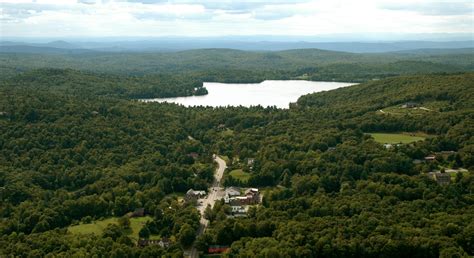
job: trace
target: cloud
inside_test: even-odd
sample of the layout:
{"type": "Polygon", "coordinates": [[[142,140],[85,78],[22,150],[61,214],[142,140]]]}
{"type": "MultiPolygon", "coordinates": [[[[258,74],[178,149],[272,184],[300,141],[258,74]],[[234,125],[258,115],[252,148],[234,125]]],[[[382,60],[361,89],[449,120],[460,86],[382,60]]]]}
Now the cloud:
{"type": "Polygon", "coordinates": [[[87,4],[96,4],[100,2],[97,0],[77,0],[78,3],[87,4]]]}
{"type": "Polygon", "coordinates": [[[472,15],[473,5],[471,1],[407,0],[298,0],[294,1],[272,0],[248,0],[240,1],[222,0],[202,1],[178,0],[0,0],[0,20],[2,27],[1,35],[12,36],[163,36],[167,35],[186,36],[258,35],[270,34],[277,35],[309,35],[347,33],[368,33],[373,34],[382,33],[473,33],[473,19],[472,15]]]}
{"type": "Polygon", "coordinates": [[[195,4],[158,4],[160,5],[153,4],[155,5],[147,6],[142,5],[138,6],[135,6],[135,8],[130,10],[130,13],[139,19],[159,20],[178,19],[189,19],[187,20],[203,19],[210,18],[207,14],[204,6],[195,4]]]}
{"type": "Polygon", "coordinates": [[[413,1],[409,2],[392,2],[384,3],[379,5],[380,8],[389,10],[398,11],[405,11],[416,12],[425,15],[441,16],[464,15],[473,15],[474,11],[474,2],[470,1],[460,1],[438,2],[430,2],[426,1],[420,2],[413,1]]]}
{"type": "Polygon", "coordinates": [[[120,0],[123,2],[137,3],[148,4],[157,4],[164,3],[168,3],[171,1],[163,0],[127,0],[129,1],[125,0],[120,0]]]}

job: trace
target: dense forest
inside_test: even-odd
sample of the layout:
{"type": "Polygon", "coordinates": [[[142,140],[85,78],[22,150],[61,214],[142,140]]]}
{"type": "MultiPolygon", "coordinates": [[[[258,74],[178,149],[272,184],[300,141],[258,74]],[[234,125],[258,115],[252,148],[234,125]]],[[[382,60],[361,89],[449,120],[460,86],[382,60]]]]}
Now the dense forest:
{"type": "Polygon", "coordinates": [[[359,82],[399,75],[441,72],[451,72],[472,71],[474,67],[474,55],[472,49],[461,49],[457,51],[435,51],[395,52],[372,54],[373,53],[360,54],[312,49],[290,50],[272,52],[258,51],[245,51],[229,49],[200,49],[176,52],[164,52],[136,53],[132,52],[116,53],[103,52],[59,54],[36,53],[0,53],[0,73],[2,77],[11,77],[23,72],[43,68],[66,68],[103,74],[126,75],[145,77],[155,75],[164,75],[171,76],[172,80],[183,80],[182,77],[189,77],[196,81],[245,82],[257,82],[267,79],[290,79],[333,80],[359,82]]]}
{"type": "Polygon", "coordinates": [[[180,257],[193,244],[205,254],[211,245],[228,246],[226,257],[459,257],[474,255],[474,133],[474,74],[471,54],[371,54],[363,55],[312,50],[301,50],[261,53],[226,50],[197,50],[175,53],[143,54],[63,55],[1,54],[3,78],[0,82],[0,256],[13,257],[71,256],[76,257],[180,257]],[[302,77],[319,81],[329,79],[368,81],[355,86],[303,96],[289,110],[269,107],[186,108],[178,105],[140,102],[138,98],[198,95],[206,93],[202,81],[241,82],[302,77]],[[225,184],[258,187],[263,191],[263,204],[249,210],[247,218],[228,217],[229,206],[219,202],[208,214],[211,221],[209,229],[196,239],[200,216],[192,204],[181,202],[180,197],[189,189],[206,190],[211,184],[215,167],[211,159],[214,153],[229,157],[228,166],[241,168],[251,175],[247,182],[225,175],[225,184]],[[172,240],[169,247],[152,246],[140,247],[127,233],[130,227],[126,214],[142,207],[150,219],[140,231],[140,237],[159,236],[172,240]],[[424,134],[425,140],[386,148],[369,134],[375,132],[424,134]],[[68,227],[112,217],[120,218],[118,225],[111,224],[98,235],[71,234],[68,227]],[[465,168],[468,173],[457,173],[450,185],[440,185],[425,174],[440,169],[465,168]],[[426,109],[401,113],[385,111],[414,101],[426,109]],[[417,162],[432,153],[450,153],[431,162],[417,162]],[[251,169],[242,161],[255,159],[251,169]]]}

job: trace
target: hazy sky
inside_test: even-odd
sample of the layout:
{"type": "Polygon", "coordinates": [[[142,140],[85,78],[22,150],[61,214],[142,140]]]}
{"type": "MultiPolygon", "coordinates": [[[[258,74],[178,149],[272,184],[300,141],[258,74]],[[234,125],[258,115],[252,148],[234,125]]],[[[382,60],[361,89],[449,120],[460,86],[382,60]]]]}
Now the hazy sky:
{"type": "Polygon", "coordinates": [[[95,37],[122,36],[164,36],[168,35],[185,36],[263,35],[313,35],[347,33],[351,34],[382,33],[473,33],[474,27],[473,20],[474,0],[418,0],[317,0],[313,1],[303,0],[290,1],[278,0],[260,0],[236,1],[224,0],[202,1],[178,0],[6,0],[0,0],[0,32],[3,37],[23,36],[64,37],[86,36],[95,37]]]}

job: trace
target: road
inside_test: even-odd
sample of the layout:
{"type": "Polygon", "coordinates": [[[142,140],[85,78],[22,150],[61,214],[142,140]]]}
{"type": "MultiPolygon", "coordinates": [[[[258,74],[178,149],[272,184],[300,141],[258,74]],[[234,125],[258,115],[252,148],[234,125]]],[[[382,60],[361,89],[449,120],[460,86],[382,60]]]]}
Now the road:
{"type": "MultiPolygon", "coordinates": [[[[197,208],[201,214],[200,225],[197,236],[201,235],[205,230],[209,224],[208,220],[204,218],[204,211],[209,204],[212,208],[214,206],[215,202],[221,200],[224,196],[225,191],[223,187],[221,186],[221,182],[224,172],[227,167],[225,161],[218,156],[214,154],[214,161],[219,165],[214,175],[214,181],[209,189],[206,197],[198,200],[198,206],[197,208]]],[[[200,257],[196,247],[195,249],[194,245],[189,253],[188,251],[189,257],[194,258],[200,257]]]]}

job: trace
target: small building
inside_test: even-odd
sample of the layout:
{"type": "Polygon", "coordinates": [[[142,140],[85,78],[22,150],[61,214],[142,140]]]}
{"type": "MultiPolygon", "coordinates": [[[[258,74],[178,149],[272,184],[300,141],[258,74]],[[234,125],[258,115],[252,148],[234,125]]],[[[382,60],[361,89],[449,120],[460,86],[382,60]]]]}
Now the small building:
{"type": "Polygon", "coordinates": [[[236,196],[240,196],[240,188],[236,187],[229,187],[225,189],[224,203],[229,204],[231,201],[231,199],[235,199],[236,196]]]}
{"type": "Polygon", "coordinates": [[[228,203],[229,205],[234,206],[250,205],[251,203],[251,199],[246,196],[236,196],[238,197],[234,197],[227,199],[229,200],[228,203]]]}
{"type": "Polygon", "coordinates": [[[192,189],[189,189],[186,193],[185,199],[187,200],[185,201],[195,201],[200,198],[204,197],[206,194],[206,192],[204,191],[196,191],[192,189]]]}
{"type": "Polygon", "coordinates": [[[235,198],[237,205],[247,205],[251,204],[251,198],[249,198],[246,196],[239,196],[235,197],[235,198]]]}
{"type": "Polygon", "coordinates": [[[133,218],[134,217],[143,217],[145,214],[145,209],[143,208],[139,208],[135,209],[132,213],[130,213],[129,217],[133,218]]]}
{"type": "Polygon", "coordinates": [[[100,113],[97,111],[92,111],[91,114],[93,115],[97,115],[100,113]]]}
{"type": "Polygon", "coordinates": [[[245,196],[247,197],[248,201],[250,204],[254,204],[259,203],[260,196],[259,195],[259,190],[256,188],[250,188],[245,191],[245,196]]]}
{"type": "Polygon", "coordinates": [[[238,196],[242,193],[240,193],[240,188],[236,187],[232,187],[234,186],[226,188],[225,192],[229,197],[238,196]]]}
{"type": "Polygon", "coordinates": [[[383,146],[387,149],[389,149],[393,147],[393,145],[391,144],[385,143],[387,144],[383,144],[383,146]]]}
{"type": "Polygon", "coordinates": [[[166,238],[161,238],[163,239],[155,240],[143,239],[139,239],[137,244],[139,247],[154,246],[159,246],[163,248],[166,248],[170,246],[171,245],[171,241],[170,240],[166,238]]]}
{"type": "Polygon", "coordinates": [[[418,106],[419,105],[415,102],[408,102],[404,104],[400,107],[405,108],[414,108],[418,106]]]}
{"type": "Polygon", "coordinates": [[[434,155],[429,155],[425,157],[424,160],[427,161],[435,161],[436,160],[436,156],[434,155]]]}

